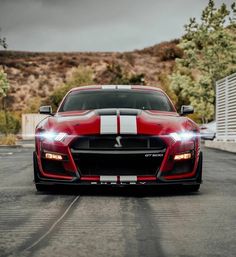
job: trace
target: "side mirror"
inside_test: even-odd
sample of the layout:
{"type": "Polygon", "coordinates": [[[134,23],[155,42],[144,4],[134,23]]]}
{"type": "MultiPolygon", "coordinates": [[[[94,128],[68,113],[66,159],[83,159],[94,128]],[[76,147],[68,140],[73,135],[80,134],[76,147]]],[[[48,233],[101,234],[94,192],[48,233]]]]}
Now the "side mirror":
{"type": "Polygon", "coordinates": [[[50,106],[41,106],[39,109],[39,113],[42,114],[52,115],[52,107],[50,106]]]}
{"type": "Polygon", "coordinates": [[[183,116],[185,115],[194,113],[194,108],[190,105],[182,105],[181,108],[180,115],[183,116]]]}

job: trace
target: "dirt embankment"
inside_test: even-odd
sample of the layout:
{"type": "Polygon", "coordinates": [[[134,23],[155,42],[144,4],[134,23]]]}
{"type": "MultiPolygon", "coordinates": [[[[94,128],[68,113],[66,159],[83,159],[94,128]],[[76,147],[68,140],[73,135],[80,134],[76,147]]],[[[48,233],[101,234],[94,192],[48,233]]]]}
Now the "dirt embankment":
{"type": "Polygon", "coordinates": [[[110,79],[107,67],[113,63],[120,65],[125,72],[132,74],[144,74],[146,84],[160,86],[160,78],[163,73],[170,74],[173,68],[175,58],[181,56],[182,52],[177,46],[178,40],[174,40],[170,42],[166,42],[141,50],[137,50],[130,52],[118,53],[120,52],[73,52],[67,53],[63,52],[53,53],[20,52],[16,51],[0,51],[0,64],[8,75],[11,87],[8,101],[11,109],[17,111],[21,111],[25,109],[29,101],[35,97],[40,97],[43,101],[52,93],[54,89],[58,87],[70,77],[74,69],[80,65],[88,66],[93,70],[95,83],[104,84],[109,83],[110,79]]]}

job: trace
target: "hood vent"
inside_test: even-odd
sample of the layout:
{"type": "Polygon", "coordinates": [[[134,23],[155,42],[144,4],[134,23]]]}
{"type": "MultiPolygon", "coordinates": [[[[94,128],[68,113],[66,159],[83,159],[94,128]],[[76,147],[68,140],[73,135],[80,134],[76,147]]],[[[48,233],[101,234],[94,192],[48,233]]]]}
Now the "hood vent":
{"type": "Polygon", "coordinates": [[[132,109],[126,108],[128,109],[101,109],[95,110],[95,113],[101,116],[102,115],[125,115],[136,116],[141,114],[142,110],[136,109],[132,109]]]}

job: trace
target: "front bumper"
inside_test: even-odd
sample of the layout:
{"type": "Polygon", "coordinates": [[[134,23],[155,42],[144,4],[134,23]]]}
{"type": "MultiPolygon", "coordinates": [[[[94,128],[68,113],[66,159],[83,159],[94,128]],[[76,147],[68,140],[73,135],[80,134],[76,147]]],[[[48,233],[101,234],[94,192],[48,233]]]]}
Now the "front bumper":
{"type": "MultiPolygon", "coordinates": [[[[77,186],[88,185],[102,185],[119,186],[121,187],[126,186],[153,185],[188,184],[190,185],[199,184],[198,173],[199,148],[191,142],[191,144],[180,145],[176,144],[174,145],[166,144],[167,148],[163,150],[155,150],[155,155],[159,154],[154,158],[158,157],[160,161],[157,168],[153,172],[143,173],[139,175],[135,173],[136,167],[133,169],[131,174],[127,175],[118,171],[110,174],[110,170],[104,174],[106,176],[98,175],[90,171],[95,168],[89,164],[91,166],[89,172],[81,172],[80,168],[77,164],[75,155],[82,151],[73,151],[70,147],[70,145],[56,144],[49,144],[45,143],[42,145],[38,144],[37,158],[39,166],[39,169],[37,181],[38,184],[56,185],[73,185],[77,186]],[[54,171],[48,172],[42,162],[42,151],[51,151],[64,154],[67,158],[63,164],[62,172],[65,167],[66,174],[53,174],[54,171]],[[174,163],[173,158],[174,154],[183,151],[190,150],[188,149],[193,149],[195,157],[193,160],[192,166],[183,173],[185,174],[170,174],[169,171],[174,171],[174,163]]],[[[122,154],[128,156],[130,155],[129,151],[125,152],[122,154]]],[[[148,152],[145,149],[144,153],[138,153],[144,155],[148,152]]],[[[100,162],[96,167],[102,166],[100,162]]],[[[88,161],[84,167],[88,167],[88,161]]],[[[112,159],[111,165],[115,164],[112,159]]],[[[114,150],[112,155],[116,155],[114,150]]],[[[151,160],[154,156],[152,152],[151,160]]],[[[124,170],[122,165],[121,169],[119,170],[124,170]]],[[[104,172],[102,167],[102,171],[104,172]]]]}
{"type": "MultiPolygon", "coordinates": [[[[167,180],[163,178],[157,178],[151,177],[148,179],[142,178],[141,180],[137,179],[136,181],[126,181],[117,179],[116,181],[112,178],[109,182],[109,178],[106,180],[102,181],[96,178],[95,180],[91,179],[83,179],[83,177],[78,178],[76,177],[69,181],[67,180],[49,179],[42,177],[41,178],[39,174],[37,174],[37,180],[36,184],[46,185],[51,186],[59,185],[64,186],[72,186],[76,187],[87,186],[102,186],[121,187],[132,186],[130,187],[137,186],[137,187],[144,186],[157,186],[180,185],[197,185],[202,183],[201,176],[201,169],[199,166],[194,177],[185,179],[169,180],[167,180]]],[[[114,175],[110,177],[114,178],[114,175]]]]}

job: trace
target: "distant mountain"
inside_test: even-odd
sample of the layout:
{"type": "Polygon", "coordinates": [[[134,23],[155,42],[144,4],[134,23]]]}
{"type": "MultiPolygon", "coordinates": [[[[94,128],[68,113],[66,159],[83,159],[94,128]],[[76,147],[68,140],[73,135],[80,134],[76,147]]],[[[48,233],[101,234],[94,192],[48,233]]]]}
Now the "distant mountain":
{"type": "Polygon", "coordinates": [[[144,49],[121,53],[117,52],[43,52],[45,53],[35,52],[5,51],[0,51],[0,66],[3,66],[10,82],[11,86],[9,97],[9,105],[11,110],[17,110],[21,111],[25,109],[30,99],[38,96],[45,100],[53,91],[70,77],[74,69],[80,65],[91,67],[94,73],[96,84],[108,84],[111,79],[106,67],[114,63],[120,66],[125,72],[132,74],[145,74],[145,84],[162,87],[160,79],[163,74],[170,74],[173,68],[175,57],[182,57],[182,52],[177,46],[179,40],[174,40],[169,42],[164,42],[144,49]]]}

